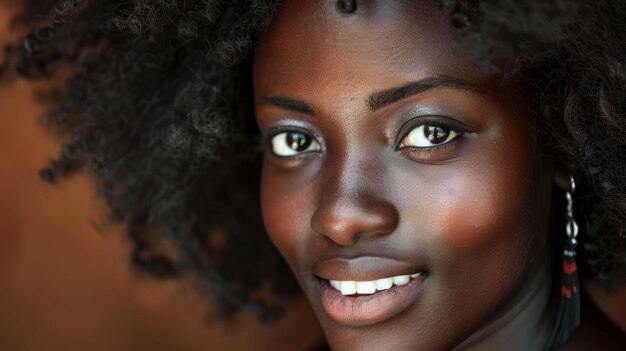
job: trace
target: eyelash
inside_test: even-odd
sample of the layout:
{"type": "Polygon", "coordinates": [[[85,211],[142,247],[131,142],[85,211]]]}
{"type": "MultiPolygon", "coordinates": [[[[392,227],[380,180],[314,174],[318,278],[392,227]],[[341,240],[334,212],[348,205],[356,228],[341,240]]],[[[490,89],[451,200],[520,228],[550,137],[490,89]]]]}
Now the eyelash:
{"type": "Polygon", "coordinates": [[[400,130],[396,139],[395,150],[412,153],[412,154],[417,153],[424,155],[432,154],[443,151],[452,147],[463,138],[473,133],[473,131],[471,127],[454,119],[446,117],[434,115],[426,115],[413,118],[403,124],[400,128],[400,130]],[[424,125],[425,126],[438,127],[448,130],[457,134],[455,138],[447,142],[437,145],[426,147],[402,146],[401,144],[406,137],[414,130],[424,125]]]}
{"type": "MultiPolygon", "coordinates": [[[[400,127],[398,135],[395,145],[395,150],[410,154],[412,156],[419,153],[420,157],[425,159],[434,154],[445,151],[453,147],[466,136],[473,133],[472,129],[468,126],[456,120],[446,117],[433,115],[414,117],[406,122],[400,127]],[[456,132],[457,136],[452,140],[439,145],[425,147],[401,146],[402,141],[415,129],[423,125],[443,128],[450,131],[456,132]]],[[[281,160],[290,161],[299,159],[309,156],[316,152],[305,152],[288,156],[277,155],[272,150],[272,142],[273,138],[280,134],[287,132],[295,132],[307,135],[314,139],[320,146],[322,152],[324,145],[320,142],[321,138],[315,133],[305,128],[290,126],[278,126],[270,129],[266,134],[261,136],[259,147],[269,149],[273,156],[281,160]]]]}
{"type": "Polygon", "coordinates": [[[448,142],[439,145],[428,147],[412,147],[408,146],[397,149],[397,151],[408,154],[408,157],[425,160],[433,157],[433,155],[439,154],[447,151],[455,147],[457,143],[459,143],[464,134],[459,134],[459,136],[452,140],[448,142]]]}
{"type": "Polygon", "coordinates": [[[305,152],[298,154],[287,156],[276,155],[272,150],[272,142],[273,138],[280,134],[287,132],[295,132],[304,134],[309,136],[315,140],[320,146],[322,152],[323,150],[322,143],[320,142],[321,138],[315,133],[305,128],[289,126],[278,126],[270,129],[266,134],[261,136],[260,143],[261,148],[267,148],[273,156],[282,160],[290,161],[299,159],[308,156],[315,152],[305,152]]]}

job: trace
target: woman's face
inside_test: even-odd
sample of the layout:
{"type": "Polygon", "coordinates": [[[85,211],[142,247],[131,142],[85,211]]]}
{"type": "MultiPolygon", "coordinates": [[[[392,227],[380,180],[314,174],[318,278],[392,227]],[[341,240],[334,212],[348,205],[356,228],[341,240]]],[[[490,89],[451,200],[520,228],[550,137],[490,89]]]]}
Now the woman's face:
{"type": "Polygon", "coordinates": [[[520,294],[545,254],[552,175],[541,159],[532,135],[522,90],[514,84],[497,85],[497,77],[483,77],[457,45],[447,16],[434,4],[387,1],[359,1],[357,13],[350,15],[337,13],[333,1],[289,1],[281,8],[262,40],[254,60],[254,87],[256,119],[266,141],[261,188],[264,222],[271,238],[289,264],[314,309],[333,348],[343,350],[386,350],[447,349],[457,344],[504,311],[520,294]]]}

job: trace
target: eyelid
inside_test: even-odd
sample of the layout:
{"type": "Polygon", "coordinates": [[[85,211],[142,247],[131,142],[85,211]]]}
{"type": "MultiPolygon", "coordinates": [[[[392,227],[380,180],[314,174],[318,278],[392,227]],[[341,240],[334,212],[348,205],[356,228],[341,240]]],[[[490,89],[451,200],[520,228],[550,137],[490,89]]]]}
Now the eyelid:
{"type": "Polygon", "coordinates": [[[269,128],[267,132],[261,135],[261,147],[264,149],[271,146],[273,138],[280,134],[287,132],[296,132],[305,134],[311,136],[314,140],[319,146],[319,150],[312,151],[308,151],[293,155],[288,156],[284,156],[274,155],[278,157],[285,159],[292,158],[296,158],[301,156],[324,151],[324,145],[318,133],[310,129],[304,127],[289,125],[282,125],[270,128],[269,128]]]}
{"type": "Polygon", "coordinates": [[[422,116],[414,117],[405,122],[399,129],[395,144],[395,150],[403,149],[400,146],[405,137],[415,128],[425,124],[443,127],[455,131],[461,136],[475,133],[474,129],[470,126],[453,118],[437,115],[424,115],[422,116]]]}
{"type": "Polygon", "coordinates": [[[282,125],[278,126],[269,128],[266,132],[261,135],[261,141],[262,145],[267,145],[268,141],[269,143],[273,137],[281,133],[286,132],[298,132],[306,134],[312,136],[322,147],[322,139],[319,134],[312,130],[305,127],[289,125],[282,125]]]}

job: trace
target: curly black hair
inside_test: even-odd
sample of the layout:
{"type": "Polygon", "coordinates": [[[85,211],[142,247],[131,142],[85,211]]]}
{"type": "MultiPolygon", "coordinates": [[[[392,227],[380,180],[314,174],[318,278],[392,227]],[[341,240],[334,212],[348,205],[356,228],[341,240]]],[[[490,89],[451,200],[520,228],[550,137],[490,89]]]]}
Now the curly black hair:
{"type": "MultiPolygon", "coordinates": [[[[29,31],[18,44],[6,46],[1,72],[4,81],[16,76],[36,80],[70,69],[70,77],[45,117],[49,127],[65,136],[61,152],[40,175],[48,182],[81,170],[93,178],[98,195],[110,206],[110,220],[126,224],[126,234],[133,244],[132,264],[159,277],[183,277],[192,279],[199,288],[211,292],[226,317],[243,308],[257,312],[265,322],[279,317],[283,300],[298,293],[297,284],[264,233],[259,204],[260,147],[252,109],[251,58],[256,44],[277,9],[279,0],[126,0],[122,1],[78,0],[45,1],[27,0],[13,22],[29,31]],[[259,298],[268,286],[273,293],[270,297],[259,298]]],[[[626,62],[625,1],[543,0],[523,1],[440,0],[467,51],[479,59],[482,69],[500,72],[504,80],[523,78],[528,85],[535,135],[545,155],[570,167],[583,191],[577,191],[587,225],[583,233],[584,269],[600,284],[609,290],[626,282],[626,62]]],[[[340,4],[349,13],[351,4],[340,4]]]]}

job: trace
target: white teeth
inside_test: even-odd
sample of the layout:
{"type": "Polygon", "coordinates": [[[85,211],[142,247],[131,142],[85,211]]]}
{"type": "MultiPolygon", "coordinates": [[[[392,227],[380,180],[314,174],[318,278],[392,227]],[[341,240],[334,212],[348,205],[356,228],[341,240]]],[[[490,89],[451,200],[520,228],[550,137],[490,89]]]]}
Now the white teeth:
{"type": "Polygon", "coordinates": [[[410,279],[410,276],[408,275],[401,275],[403,276],[399,276],[393,277],[393,283],[396,285],[403,285],[408,283],[410,279]]]}
{"type": "Polygon", "coordinates": [[[384,278],[373,281],[366,281],[362,282],[352,281],[342,281],[330,280],[329,282],[332,287],[340,292],[344,295],[365,294],[372,294],[376,292],[389,289],[394,285],[403,285],[408,283],[412,279],[419,277],[423,273],[419,272],[414,274],[397,276],[389,278],[384,278]]]}
{"type": "Polygon", "coordinates": [[[372,294],[376,292],[376,286],[375,281],[370,281],[368,282],[357,282],[356,289],[357,293],[362,294],[372,294]]]}
{"type": "Polygon", "coordinates": [[[343,295],[349,295],[356,294],[356,282],[354,281],[342,281],[344,282],[340,282],[340,290],[343,295]]]}
{"type": "Polygon", "coordinates": [[[385,290],[391,288],[393,285],[393,278],[386,278],[382,279],[376,280],[376,289],[380,291],[381,290],[385,290]]]}

